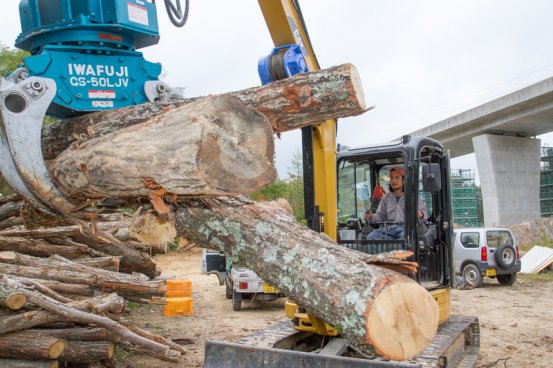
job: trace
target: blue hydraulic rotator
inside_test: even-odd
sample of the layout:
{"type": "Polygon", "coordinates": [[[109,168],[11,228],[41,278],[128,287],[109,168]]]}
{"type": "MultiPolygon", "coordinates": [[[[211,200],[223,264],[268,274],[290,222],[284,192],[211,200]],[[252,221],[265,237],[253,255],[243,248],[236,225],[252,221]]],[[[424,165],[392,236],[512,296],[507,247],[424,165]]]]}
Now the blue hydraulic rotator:
{"type": "Polygon", "coordinates": [[[161,72],[161,64],[147,61],[137,49],[157,44],[159,40],[158,24],[156,6],[152,1],[132,0],[22,0],[19,7],[22,30],[16,41],[15,46],[32,54],[24,59],[24,69],[18,69],[16,77],[22,79],[37,76],[54,80],[57,88],[57,92],[48,110],[48,114],[57,117],[68,117],[94,111],[118,108],[148,102],[147,90],[148,82],[155,83],[161,72]]]}
{"type": "Polygon", "coordinates": [[[277,80],[284,79],[299,73],[307,72],[309,71],[300,47],[296,44],[292,44],[274,48],[271,54],[261,58],[258,63],[258,70],[262,84],[264,85],[277,80]]]}

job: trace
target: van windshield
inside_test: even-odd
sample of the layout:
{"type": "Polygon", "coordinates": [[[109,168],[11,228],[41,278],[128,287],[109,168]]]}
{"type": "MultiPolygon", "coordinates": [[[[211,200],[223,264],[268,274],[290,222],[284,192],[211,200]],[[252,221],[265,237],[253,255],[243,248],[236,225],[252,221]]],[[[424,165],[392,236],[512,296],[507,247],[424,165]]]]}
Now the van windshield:
{"type": "Polygon", "coordinates": [[[504,244],[514,245],[514,241],[512,236],[510,232],[506,230],[491,230],[486,232],[487,246],[494,248],[504,244]]]}

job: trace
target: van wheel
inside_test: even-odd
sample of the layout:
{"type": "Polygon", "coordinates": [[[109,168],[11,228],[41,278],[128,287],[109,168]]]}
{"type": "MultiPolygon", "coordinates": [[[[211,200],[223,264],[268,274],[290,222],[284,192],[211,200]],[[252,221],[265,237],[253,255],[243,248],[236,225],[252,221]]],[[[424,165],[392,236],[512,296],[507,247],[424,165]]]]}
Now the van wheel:
{"type": "Polygon", "coordinates": [[[513,266],[516,260],[516,251],[513,245],[507,244],[503,244],[498,247],[494,253],[494,258],[498,266],[505,269],[509,268],[513,266]]]}
{"type": "Polygon", "coordinates": [[[232,294],[232,307],[234,311],[239,311],[241,310],[241,306],[242,296],[238,293],[233,291],[232,294]]]}
{"type": "Polygon", "coordinates": [[[513,274],[511,274],[497,275],[497,279],[500,284],[502,285],[509,286],[514,284],[517,278],[517,274],[515,273],[513,274]]]}
{"type": "Polygon", "coordinates": [[[463,270],[463,276],[468,284],[474,288],[478,287],[482,284],[483,280],[483,278],[477,266],[471,263],[465,266],[463,270]]]}

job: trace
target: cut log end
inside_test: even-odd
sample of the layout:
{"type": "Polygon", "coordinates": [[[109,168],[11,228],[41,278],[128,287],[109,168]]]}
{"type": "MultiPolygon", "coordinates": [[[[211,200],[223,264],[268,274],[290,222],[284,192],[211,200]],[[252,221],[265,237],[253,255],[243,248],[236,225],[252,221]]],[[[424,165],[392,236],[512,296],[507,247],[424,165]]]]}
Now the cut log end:
{"type": "Polygon", "coordinates": [[[109,348],[108,348],[106,356],[107,356],[107,359],[111,359],[113,358],[114,350],[114,344],[112,343],[110,343],[109,348]]]}
{"type": "Polygon", "coordinates": [[[16,293],[9,295],[6,299],[6,304],[9,309],[13,310],[17,310],[23,307],[24,304],[26,303],[27,299],[24,294],[20,293],[16,293]]]}
{"type": "Polygon", "coordinates": [[[439,316],[439,306],[426,289],[413,282],[394,282],[379,294],[374,302],[366,320],[366,342],[373,346],[379,354],[391,360],[401,361],[409,358],[417,354],[428,345],[437,332],[439,316]]]}
{"type": "Polygon", "coordinates": [[[355,91],[354,95],[357,96],[358,102],[360,109],[365,110],[366,110],[366,106],[365,102],[364,95],[361,78],[355,66],[351,64],[349,64],[350,70],[351,82],[354,93],[355,91]]]}
{"type": "Polygon", "coordinates": [[[49,348],[48,352],[48,356],[52,359],[56,359],[65,351],[66,347],[64,340],[59,339],[54,342],[49,348]]]}

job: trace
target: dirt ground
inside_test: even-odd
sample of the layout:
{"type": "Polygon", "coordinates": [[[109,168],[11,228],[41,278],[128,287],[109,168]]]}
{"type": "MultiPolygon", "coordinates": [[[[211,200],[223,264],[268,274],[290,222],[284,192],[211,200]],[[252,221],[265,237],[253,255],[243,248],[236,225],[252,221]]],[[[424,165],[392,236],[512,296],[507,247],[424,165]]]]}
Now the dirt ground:
{"type": "MultiPolygon", "coordinates": [[[[234,342],[256,330],[286,319],[284,315],[284,299],[271,302],[250,304],[244,301],[242,311],[234,312],[230,301],[226,299],[224,286],[219,286],[217,277],[200,275],[201,249],[194,249],[185,254],[173,252],[158,258],[158,263],[164,274],[192,281],[194,309],[192,316],[173,318],[163,317],[163,306],[151,306],[133,305],[125,318],[146,329],[174,339],[183,339],[189,352],[179,364],[164,362],[146,356],[117,349],[117,367],[157,368],[174,367],[201,367],[203,363],[203,346],[206,340],[212,339],[234,342]]],[[[516,284],[510,287],[500,286],[495,280],[487,279],[481,288],[470,290],[453,290],[453,314],[474,315],[479,316],[481,331],[481,352],[477,367],[507,367],[511,368],[526,367],[550,367],[553,360],[553,281],[541,281],[520,276],[516,284]]]]}

